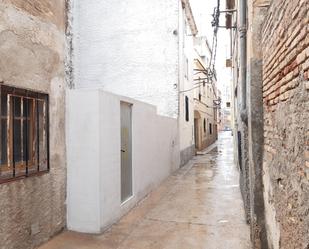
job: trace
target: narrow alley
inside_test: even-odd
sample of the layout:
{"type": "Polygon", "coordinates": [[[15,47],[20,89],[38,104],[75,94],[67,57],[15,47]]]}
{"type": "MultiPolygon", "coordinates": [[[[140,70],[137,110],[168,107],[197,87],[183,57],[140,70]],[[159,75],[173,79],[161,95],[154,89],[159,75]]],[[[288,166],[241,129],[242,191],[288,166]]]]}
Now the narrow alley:
{"type": "Polygon", "coordinates": [[[220,132],[217,142],[206,150],[204,155],[197,156],[170,177],[117,223],[101,235],[87,235],[70,232],[64,232],[39,249],[84,249],[88,248],[95,249],[99,248],[140,249],[153,249],[157,248],[176,249],[206,248],[211,249],[245,249],[250,248],[249,228],[246,223],[238,182],[238,171],[233,162],[233,146],[231,132],[220,132]]]}
{"type": "Polygon", "coordinates": [[[309,0],[158,0],[154,1],[74,0],[0,0],[0,249],[236,249],[309,249],[309,0]]]}

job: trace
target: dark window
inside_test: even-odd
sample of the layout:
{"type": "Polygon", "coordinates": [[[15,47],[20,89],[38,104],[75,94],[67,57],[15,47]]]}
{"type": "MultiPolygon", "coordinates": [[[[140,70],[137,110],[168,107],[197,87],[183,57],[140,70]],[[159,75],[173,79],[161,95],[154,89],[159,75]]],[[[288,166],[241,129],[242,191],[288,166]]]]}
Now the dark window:
{"type": "Polygon", "coordinates": [[[212,134],[212,124],[210,122],[209,127],[209,133],[212,134]]]}
{"type": "Polygon", "coordinates": [[[226,107],[229,108],[230,108],[231,105],[230,102],[226,102],[226,107]]]}
{"type": "Polygon", "coordinates": [[[48,95],[6,86],[0,86],[1,111],[0,116],[1,121],[0,126],[1,145],[0,154],[0,183],[22,177],[26,177],[32,175],[43,172],[49,171],[48,118],[48,95]]]}
{"type": "Polygon", "coordinates": [[[201,93],[199,93],[199,101],[201,101],[201,97],[202,97],[201,93]]]}
{"type": "Polygon", "coordinates": [[[242,142],[241,133],[239,130],[237,133],[238,137],[237,135],[238,141],[237,140],[238,152],[238,160],[240,169],[242,172],[242,148],[241,144],[242,142]]]}
{"type": "Polygon", "coordinates": [[[203,123],[204,133],[206,133],[206,119],[204,119],[203,123]]]}
{"type": "Polygon", "coordinates": [[[189,99],[186,95],[185,97],[185,120],[188,121],[189,121],[189,99]]]}

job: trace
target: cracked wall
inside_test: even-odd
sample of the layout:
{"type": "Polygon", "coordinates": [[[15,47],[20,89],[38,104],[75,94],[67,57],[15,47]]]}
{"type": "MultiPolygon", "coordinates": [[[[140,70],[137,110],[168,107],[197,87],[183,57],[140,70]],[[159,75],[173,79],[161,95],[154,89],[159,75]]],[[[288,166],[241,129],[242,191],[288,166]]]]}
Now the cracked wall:
{"type": "Polygon", "coordinates": [[[45,241],[65,227],[65,163],[65,136],[64,132],[65,118],[65,103],[64,42],[65,14],[64,0],[53,1],[49,0],[1,0],[0,5],[0,82],[3,84],[45,93],[49,93],[50,109],[50,172],[41,176],[31,177],[0,185],[0,224],[0,249],[19,249],[33,248],[45,241]]]}

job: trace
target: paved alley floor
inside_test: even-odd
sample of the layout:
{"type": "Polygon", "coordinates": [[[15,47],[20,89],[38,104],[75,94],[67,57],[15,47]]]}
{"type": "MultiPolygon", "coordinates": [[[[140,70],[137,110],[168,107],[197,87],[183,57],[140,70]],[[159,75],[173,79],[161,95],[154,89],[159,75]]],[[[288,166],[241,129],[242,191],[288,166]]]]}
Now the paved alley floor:
{"type": "Polygon", "coordinates": [[[243,206],[238,183],[238,172],[233,163],[233,144],[230,132],[224,132],[219,135],[219,140],[210,152],[196,157],[187,165],[174,174],[118,222],[102,235],[87,235],[70,232],[64,232],[40,248],[43,249],[141,249],[250,249],[249,228],[245,222],[243,206]]]}

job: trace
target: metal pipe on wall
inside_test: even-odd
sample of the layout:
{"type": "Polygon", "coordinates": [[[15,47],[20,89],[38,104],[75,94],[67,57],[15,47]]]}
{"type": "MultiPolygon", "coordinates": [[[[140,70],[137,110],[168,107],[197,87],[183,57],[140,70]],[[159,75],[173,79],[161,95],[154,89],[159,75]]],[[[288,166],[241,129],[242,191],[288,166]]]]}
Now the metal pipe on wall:
{"type": "Polygon", "coordinates": [[[240,24],[239,29],[240,51],[240,73],[241,93],[241,118],[243,122],[247,123],[248,119],[246,101],[247,103],[247,0],[240,0],[239,3],[239,22],[240,24]]]}

